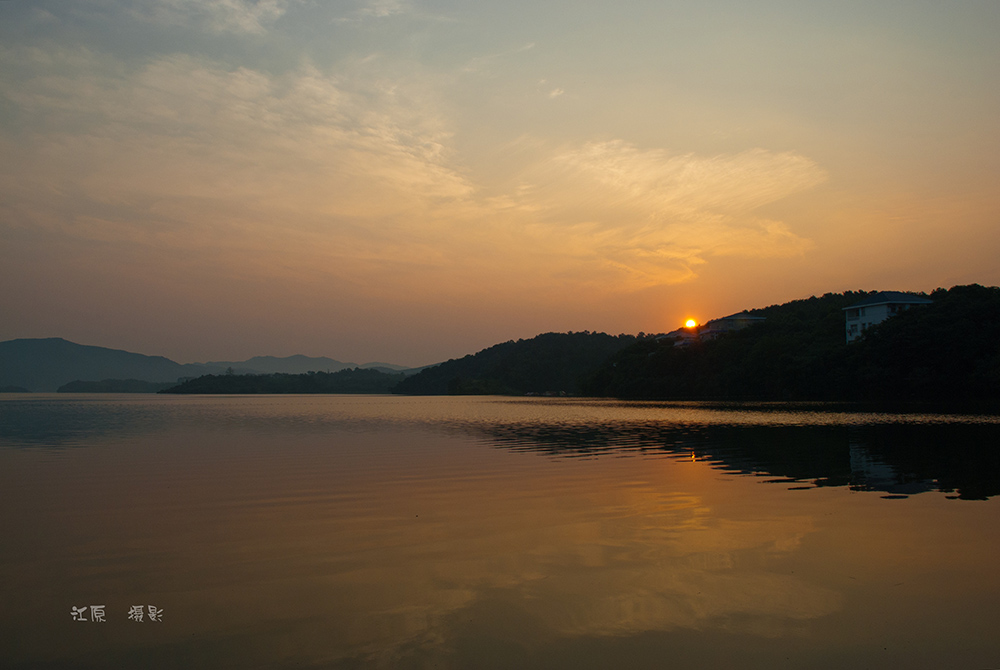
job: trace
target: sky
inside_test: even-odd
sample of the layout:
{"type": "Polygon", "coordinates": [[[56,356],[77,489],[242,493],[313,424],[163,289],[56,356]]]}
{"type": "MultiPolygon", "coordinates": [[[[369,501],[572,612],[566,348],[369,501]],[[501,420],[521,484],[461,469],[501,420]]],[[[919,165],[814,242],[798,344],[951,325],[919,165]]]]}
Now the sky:
{"type": "Polygon", "coordinates": [[[417,366],[463,356],[493,344],[552,331],[662,332],[747,309],[848,289],[925,291],[962,284],[1000,285],[1000,4],[994,0],[737,1],[447,0],[7,0],[0,5],[0,338],[55,337],[191,362],[299,354],[417,366]]]}

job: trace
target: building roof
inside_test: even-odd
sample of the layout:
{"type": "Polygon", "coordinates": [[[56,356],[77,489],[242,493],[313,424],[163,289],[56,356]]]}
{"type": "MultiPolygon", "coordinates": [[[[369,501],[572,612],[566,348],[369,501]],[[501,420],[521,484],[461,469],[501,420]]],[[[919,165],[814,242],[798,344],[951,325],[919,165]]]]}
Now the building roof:
{"type": "Polygon", "coordinates": [[[907,293],[895,291],[883,291],[872,295],[858,302],[841,309],[844,310],[876,305],[887,304],[932,304],[932,300],[907,293]]]}
{"type": "Polygon", "coordinates": [[[744,311],[744,312],[737,313],[709,321],[708,323],[712,323],[713,321],[734,320],[757,320],[762,321],[766,320],[766,317],[754,315],[748,313],[744,311]]]}

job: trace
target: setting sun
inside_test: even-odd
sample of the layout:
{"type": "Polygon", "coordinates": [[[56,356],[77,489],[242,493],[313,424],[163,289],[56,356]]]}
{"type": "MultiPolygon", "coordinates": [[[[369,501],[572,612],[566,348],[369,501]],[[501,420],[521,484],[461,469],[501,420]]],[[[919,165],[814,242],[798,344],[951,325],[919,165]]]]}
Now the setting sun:
{"type": "Polygon", "coordinates": [[[693,319],[689,319],[684,323],[685,327],[689,328],[693,328],[697,326],[697,322],[693,319]]]}

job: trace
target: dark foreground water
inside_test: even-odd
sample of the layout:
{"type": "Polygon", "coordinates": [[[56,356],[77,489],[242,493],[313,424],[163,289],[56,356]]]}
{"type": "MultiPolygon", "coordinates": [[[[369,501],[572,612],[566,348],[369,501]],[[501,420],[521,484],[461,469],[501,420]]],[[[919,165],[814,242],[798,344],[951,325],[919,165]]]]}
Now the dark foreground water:
{"type": "Polygon", "coordinates": [[[667,404],[535,399],[342,396],[195,397],[190,396],[0,396],[0,667],[292,668],[1000,668],[1000,456],[1000,422],[996,416],[865,413],[829,406],[667,404]]]}

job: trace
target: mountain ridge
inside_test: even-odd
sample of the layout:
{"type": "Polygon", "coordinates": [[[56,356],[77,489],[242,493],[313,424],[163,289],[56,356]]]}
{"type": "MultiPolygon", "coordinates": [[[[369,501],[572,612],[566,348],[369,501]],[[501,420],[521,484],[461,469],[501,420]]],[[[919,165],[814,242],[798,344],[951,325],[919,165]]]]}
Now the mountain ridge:
{"type": "Polygon", "coordinates": [[[221,361],[201,363],[179,363],[163,356],[143,354],[94,345],[79,344],[60,337],[47,338],[18,338],[0,342],[0,387],[22,388],[32,392],[53,392],[72,381],[95,382],[110,380],[138,380],[151,383],[176,382],[183,379],[224,373],[229,369],[242,374],[299,374],[311,371],[335,371],[358,368],[399,372],[410,368],[383,363],[367,363],[361,366],[326,357],[310,357],[299,354],[286,357],[258,356],[242,361],[221,361]]]}

